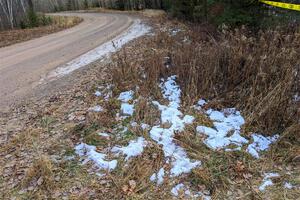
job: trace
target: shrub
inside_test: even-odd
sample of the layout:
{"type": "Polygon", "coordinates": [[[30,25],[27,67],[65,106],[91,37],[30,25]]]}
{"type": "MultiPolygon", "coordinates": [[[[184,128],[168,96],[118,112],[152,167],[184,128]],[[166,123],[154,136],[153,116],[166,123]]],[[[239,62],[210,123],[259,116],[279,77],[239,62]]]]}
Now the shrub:
{"type": "Polygon", "coordinates": [[[38,16],[34,10],[32,9],[31,8],[28,12],[27,16],[28,22],[28,27],[32,28],[35,27],[39,26],[39,20],[38,16]]]}

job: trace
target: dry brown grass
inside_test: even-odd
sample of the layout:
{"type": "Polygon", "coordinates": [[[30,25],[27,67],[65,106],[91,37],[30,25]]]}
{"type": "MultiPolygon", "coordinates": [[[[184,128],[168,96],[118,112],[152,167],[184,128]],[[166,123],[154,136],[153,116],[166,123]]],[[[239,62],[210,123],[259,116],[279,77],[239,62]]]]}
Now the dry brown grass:
{"type": "MultiPolygon", "coordinates": [[[[299,92],[300,75],[299,77],[300,65],[298,58],[300,37],[299,31],[283,31],[277,30],[261,32],[256,36],[244,29],[229,31],[218,33],[213,38],[209,28],[194,28],[190,29],[177,24],[183,30],[175,36],[170,36],[168,32],[161,32],[150,38],[145,38],[142,44],[137,44],[118,53],[114,60],[111,72],[111,80],[119,91],[131,89],[137,86],[139,95],[153,99],[163,101],[158,86],[161,78],[176,74],[183,93],[183,109],[196,117],[196,121],[209,126],[213,125],[203,114],[195,113],[188,108],[200,98],[212,100],[207,107],[218,109],[226,107],[236,107],[241,110],[246,118],[247,123],[243,130],[245,134],[257,131],[266,135],[281,134],[281,140],[267,153],[271,155],[265,160],[256,160],[243,151],[239,152],[213,152],[203,144],[203,139],[195,134],[195,126],[188,127],[183,133],[176,135],[176,142],[185,149],[192,158],[203,161],[202,167],[193,171],[187,180],[197,189],[209,189],[213,194],[214,199],[234,198],[243,199],[262,199],[270,197],[270,193],[263,194],[256,188],[261,182],[261,172],[277,170],[284,172],[284,167],[296,169],[295,165],[299,160],[299,142],[296,138],[299,132],[300,102],[294,101],[293,96],[299,92]]],[[[138,104],[135,117],[137,121],[147,121],[152,124],[157,115],[148,111],[149,107],[147,100],[141,99],[138,104]]],[[[279,192],[275,192],[272,198],[282,199],[282,182],[287,177],[282,177],[275,187],[279,192]]],[[[288,198],[298,196],[296,190],[292,190],[288,198]]],[[[295,175],[291,175],[289,179],[295,181],[295,175]]]]}
{"type": "Polygon", "coordinates": [[[70,28],[82,22],[82,19],[78,17],[55,16],[54,16],[51,16],[52,21],[51,25],[34,28],[26,29],[18,29],[14,30],[0,31],[0,48],[22,42],[30,40],[36,38],[41,37],[45,35],[57,32],[67,28],[70,28]]]}
{"type": "Polygon", "coordinates": [[[298,45],[300,41],[300,32],[286,32],[277,30],[271,31],[260,31],[257,36],[252,36],[244,29],[219,33],[216,39],[207,34],[204,38],[202,29],[196,29],[192,31],[185,30],[174,37],[169,36],[168,33],[161,33],[144,42],[150,47],[144,51],[142,57],[136,56],[128,58],[125,51],[122,58],[117,59],[118,68],[114,70],[112,78],[117,87],[123,89],[128,88],[130,84],[138,85],[145,93],[156,96],[157,83],[162,76],[176,74],[182,89],[185,103],[191,104],[200,97],[217,100],[226,107],[236,107],[242,110],[247,119],[248,125],[252,127],[252,131],[258,131],[268,134],[280,133],[293,124],[299,123],[300,115],[300,102],[294,101],[294,95],[299,94],[300,72],[300,63],[298,57],[300,53],[300,49],[298,45]],[[165,56],[171,57],[168,62],[171,67],[167,68],[163,65],[165,56]]]}
{"type": "Polygon", "coordinates": [[[167,13],[163,10],[162,10],[146,9],[142,11],[142,14],[147,17],[153,18],[166,17],[167,13]]]}
{"type": "MultiPolygon", "coordinates": [[[[12,154],[21,160],[24,152],[30,155],[25,157],[30,165],[5,166],[3,162],[11,159],[2,157],[0,170],[6,172],[8,168],[18,173],[8,171],[15,180],[19,177],[19,173],[24,175],[20,184],[12,189],[6,187],[10,177],[0,178],[0,191],[8,191],[4,198],[15,197],[22,199],[44,199],[48,198],[59,199],[66,196],[70,199],[172,199],[170,191],[174,184],[183,183],[190,185],[193,191],[211,190],[212,199],[294,199],[300,195],[297,189],[287,190],[282,185],[285,180],[299,186],[299,135],[298,117],[293,112],[297,111],[297,105],[290,101],[283,107],[280,103],[291,96],[297,89],[295,79],[289,76],[299,63],[293,56],[299,49],[293,42],[298,41],[298,33],[290,33],[289,40],[283,40],[287,35],[274,36],[279,31],[260,33],[259,37],[251,37],[242,30],[223,34],[218,33],[218,37],[212,38],[207,28],[193,30],[175,22],[171,27],[166,24],[167,30],[154,36],[141,39],[129,45],[115,55],[105,78],[96,78],[89,84],[94,85],[96,81],[100,81],[98,85],[113,84],[113,97],[108,101],[94,95],[96,85],[90,91],[84,82],[81,90],[71,94],[72,98],[59,100],[42,106],[42,111],[32,125],[26,131],[10,140],[6,147],[1,148],[0,155],[12,154]],[[166,179],[160,187],[148,179],[163,166],[166,171],[171,168],[165,162],[162,147],[151,141],[148,131],[129,125],[132,121],[154,125],[159,123],[160,114],[157,108],[151,104],[151,100],[158,100],[164,104],[159,86],[160,79],[176,74],[184,95],[181,110],[196,117],[195,124],[190,125],[181,133],[177,133],[174,141],[186,150],[190,158],[202,161],[202,165],[190,173],[174,179],[166,179]],[[191,108],[199,98],[212,99],[207,108],[221,109],[225,107],[235,106],[243,110],[243,114],[247,114],[249,122],[257,121],[261,123],[250,123],[244,128],[246,134],[252,130],[261,130],[271,132],[277,130],[282,134],[279,140],[269,151],[262,155],[263,159],[255,159],[243,151],[232,152],[212,151],[203,142],[204,138],[196,134],[195,128],[197,124],[212,126],[212,122],[202,113],[191,108]],[[110,172],[99,171],[107,176],[101,177],[94,175],[98,172],[91,162],[82,166],[77,157],[70,160],[65,158],[74,155],[74,145],[81,141],[96,146],[99,152],[105,151],[106,148],[118,145],[124,145],[142,135],[149,143],[141,155],[126,162],[123,156],[117,157],[109,153],[107,159],[118,159],[118,168],[110,172]],[[115,117],[120,108],[120,103],[116,98],[121,91],[135,90],[135,115],[122,121],[117,121],[115,117]],[[263,172],[277,172],[281,175],[265,193],[261,193],[257,188],[262,182],[263,172]],[[70,112],[78,112],[86,117],[85,122],[74,122],[66,121],[70,112]],[[106,111],[98,113],[87,112],[88,108],[94,105],[102,105],[106,111]],[[263,106],[265,117],[274,116],[266,119],[252,114],[258,109],[255,105],[263,106]],[[179,27],[185,32],[180,32],[175,36],[170,36],[168,29],[179,27]],[[101,138],[97,133],[102,131],[110,134],[110,139],[101,138]],[[35,191],[27,190],[22,194],[18,194],[23,190],[28,189],[33,184],[35,191]],[[284,113],[277,117],[269,111],[284,113]],[[267,54],[272,57],[266,59],[259,54],[267,54]],[[274,98],[269,98],[273,106],[266,99],[274,94],[274,98]],[[69,101],[75,101],[72,108],[69,101]],[[126,126],[128,130],[120,134],[126,126]],[[265,42],[273,38],[274,42],[265,42]],[[284,128],[277,128],[278,123],[284,128]],[[277,40],[285,41],[278,44],[277,40]],[[294,116],[293,120],[287,116],[294,116]]],[[[13,162],[22,163],[14,157],[13,162]]],[[[177,199],[186,199],[182,196],[177,199]]]]}
{"type": "Polygon", "coordinates": [[[23,180],[23,187],[38,187],[49,192],[52,190],[55,184],[54,181],[53,170],[53,165],[51,161],[45,156],[41,155],[38,159],[34,161],[32,165],[27,171],[24,179],[23,180]]]}
{"type": "Polygon", "coordinates": [[[191,44],[178,44],[176,50],[172,50],[172,55],[174,67],[174,74],[177,74],[186,99],[194,99],[199,96],[205,97],[209,99],[214,98],[220,99],[228,106],[233,106],[243,110],[246,115],[248,123],[253,129],[253,131],[261,131],[265,134],[270,134],[279,133],[290,126],[299,122],[299,102],[293,101],[293,96],[299,92],[300,70],[300,64],[297,58],[300,52],[299,46],[300,36],[299,32],[286,34],[279,31],[273,31],[259,32],[258,36],[247,36],[246,30],[241,29],[222,34],[218,40],[211,39],[208,43],[200,39],[197,32],[192,33],[190,40],[191,44]]]}

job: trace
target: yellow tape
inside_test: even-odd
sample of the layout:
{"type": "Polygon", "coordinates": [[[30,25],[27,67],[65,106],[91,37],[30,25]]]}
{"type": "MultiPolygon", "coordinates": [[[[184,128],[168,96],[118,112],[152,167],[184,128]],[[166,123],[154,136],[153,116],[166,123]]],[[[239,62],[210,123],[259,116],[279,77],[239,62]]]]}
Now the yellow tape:
{"type": "Polygon", "coordinates": [[[293,10],[300,11],[300,5],[298,4],[285,3],[281,2],[277,2],[264,0],[260,0],[260,2],[276,7],[280,7],[281,8],[293,10]]]}

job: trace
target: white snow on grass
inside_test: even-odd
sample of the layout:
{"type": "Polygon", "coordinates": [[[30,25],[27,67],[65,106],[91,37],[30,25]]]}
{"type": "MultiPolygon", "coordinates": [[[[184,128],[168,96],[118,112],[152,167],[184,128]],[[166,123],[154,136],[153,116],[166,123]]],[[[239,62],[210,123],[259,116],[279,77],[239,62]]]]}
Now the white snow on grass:
{"type": "Polygon", "coordinates": [[[102,95],[103,94],[99,91],[97,91],[93,94],[97,97],[101,97],[102,95]]]}
{"type": "Polygon", "coordinates": [[[184,149],[174,143],[173,139],[176,131],[183,131],[186,124],[190,124],[194,121],[194,117],[187,115],[184,116],[182,112],[178,110],[180,106],[180,101],[181,91],[175,81],[176,76],[171,76],[165,81],[160,85],[163,95],[165,99],[169,100],[169,105],[162,105],[156,101],[153,102],[158,108],[161,112],[161,124],[168,123],[172,126],[169,128],[162,128],[159,126],[154,126],[150,131],[150,137],[160,145],[162,146],[167,162],[171,162],[171,166],[170,175],[173,177],[181,175],[181,174],[190,172],[194,168],[200,165],[202,163],[199,161],[192,161],[188,158],[186,153],[184,149]]]}
{"type": "Polygon", "coordinates": [[[181,194],[183,194],[186,198],[191,199],[196,199],[211,200],[211,197],[209,195],[205,195],[201,192],[194,192],[192,191],[182,183],[179,183],[171,189],[171,192],[173,196],[177,197],[181,194]]]}
{"type": "MultiPolygon", "coordinates": [[[[206,113],[211,121],[213,121],[213,127],[208,127],[200,125],[196,129],[198,133],[206,135],[208,137],[203,141],[210,149],[216,150],[225,148],[225,151],[232,151],[241,150],[242,146],[249,143],[249,140],[240,135],[240,131],[242,126],[244,125],[245,121],[240,112],[233,108],[228,108],[221,111],[211,109],[207,110],[206,113]],[[226,147],[229,145],[234,145],[237,147],[232,149],[226,147]]],[[[265,137],[261,135],[255,133],[252,134],[253,142],[248,146],[246,151],[256,158],[259,158],[259,152],[267,150],[271,144],[275,142],[279,138],[279,134],[272,137],[265,137]]],[[[196,106],[193,107],[196,109],[201,109],[201,105],[205,105],[207,103],[203,100],[200,100],[196,106]]]]}
{"type": "Polygon", "coordinates": [[[131,90],[129,91],[128,91],[120,93],[119,98],[118,96],[118,100],[119,100],[123,102],[127,102],[133,99],[134,92],[131,90]]]}
{"type": "Polygon", "coordinates": [[[109,57],[111,53],[113,53],[120,49],[122,46],[136,38],[137,38],[146,34],[150,32],[151,28],[150,27],[145,25],[146,24],[142,24],[140,20],[135,20],[133,24],[131,26],[126,32],[110,41],[105,43],[94,49],[84,54],[77,58],[58,68],[51,72],[50,73],[48,77],[51,78],[57,77],[61,77],[70,73],[97,60],[102,58],[109,57]]]}
{"type": "Polygon", "coordinates": [[[300,94],[298,93],[296,93],[293,97],[294,102],[300,102],[300,94]]]}
{"type": "Polygon", "coordinates": [[[122,103],[121,106],[121,114],[126,115],[132,116],[134,112],[134,105],[127,103],[122,103]]]}
{"type": "Polygon", "coordinates": [[[277,173],[266,173],[264,174],[265,176],[263,180],[263,183],[259,186],[259,190],[262,191],[263,191],[267,188],[266,187],[273,185],[273,183],[271,179],[275,177],[279,177],[280,175],[277,173]]]}
{"type": "Polygon", "coordinates": [[[109,138],[111,136],[107,133],[103,133],[102,132],[98,133],[98,135],[106,138],[109,138]]]}
{"type": "Polygon", "coordinates": [[[289,189],[293,189],[293,185],[291,183],[287,182],[284,183],[284,188],[289,189]]]}
{"type": "Polygon", "coordinates": [[[75,153],[80,156],[85,158],[85,161],[84,159],[83,164],[87,163],[88,161],[92,161],[99,169],[110,170],[112,170],[116,168],[117,164],[117,160],[107,161],[105,159],[106,155],[102,153],[97,152],[95,146],[89,145],[82,143],[75,147],[75,153]]]}
{"type": "Polygon", "coordinates": [[[238,149],[244,144],[249,142],[248,140],[240,135],[240,131],[241,127],[245,122],[244,118],[241,116],[240,112],[236,110],[232,108],[230,109],[224,109],[222,112],[210,109],[206,112],[209,117],[213,122],[214,128],[203,126],[197,126],[197,133],[204,134],[209,137],[206,138],[204,142],[207,146],[215,150],[226,147],[231,144],[237,145],[238,149]]]}
{"type": "Polygon", "coordinates": [[[151,181],[154,182],[156,181],[158,185],[162,184],[164,180],[165,172],[164,168],[162,168],[157,172],[159,173],[154,173],[150,178],[151,181]]]}
{"type": "Polygon", "coordinates": [[[131,89],[130,91],[123,92],[119,94],[118,101],[119,99],[122,103],[121,104],[121,114],[126,115],[132,116],[134,112],[134,105],[132,104],[127,103],[132,100],[133,100],[133,97],[134,93],[131,89]]]}
{"type": "Polygon", "coordinates": [[[276,141],[279,137],[279,135],[275,135],[272,137],[265,137],[261,135],[257,134],[253,134],[252,136],[253,140],[253,143],[248,146],[247,150],[248,154],[249,152],[253,157],[258,158],[260,157],[259,154],[260,151],[264,151],[268,149],[270,145],[276,141]]]}
{"type": "Polygon", "coordinates": [[[145,130],[150,128],[150,125],[143,123],[142,122],[141,127],[144,131],[145,130]]]}
{"type": "Polygon", "coordinates": [[[179,184],[178,184],[174,187],[171,189],[171,193],[175,196],[178,196],[181,190],[182,191],[183,190],[185,186],[183,186],[185,185],[181,183],[179,184]]]}
{"type": "Polygon", "coordinates": [[[147,145],[147,141],[142,137],[140,137],[136,140],[132,141],[130,141],[128,146],[124,147],[113,147],[111,151],[114,153],[121,153],[125,155],[126,155],[126,160],[130,159],[131,157],[135,157],[141,155],[143,153],[144,147],[148,146],[147,145]]]}
{"type": "Polygon", "coordinates": [[[102,106],[96,105],[98,106],[96,106],[89,108],[89,111],[98,112],[102,112],[104,110],[102,106]]]}

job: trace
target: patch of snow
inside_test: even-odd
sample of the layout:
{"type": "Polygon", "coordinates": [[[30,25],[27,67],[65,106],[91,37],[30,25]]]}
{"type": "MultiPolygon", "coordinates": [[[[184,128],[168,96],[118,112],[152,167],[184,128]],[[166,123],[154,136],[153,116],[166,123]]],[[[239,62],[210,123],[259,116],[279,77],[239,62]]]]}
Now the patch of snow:
{"type": "Polygon", "coordinates": [[[120,93],[119,98],[118,96],[118,100],[119,100],[125,103],[133,99],[134,92],[130,90],[131,91],[128,91],[120,93]]]}
{"type": "Polygon", "coordinates": [[[264,176],[263,183],[259,186],[259,190],[262,191],[263,191],[267,188],[266,187],[273,185],[273,183],[271,179],[272,178],[281,176],[277,173],[265,173],[265,178],[264,176]]]}
{"type": "Polygon", "coordinates": [[[70,73],[97,60],[102,58],[109,57],[111,53],[113,53],[120,49],[122,46],[136,38],[137,38],[146,34],[150,32],[151,28],[150,27],[143,24],[142,24],[140,20],[135,20],[133,24],[131,26],[126,32],[110,41],[105,43],[94,49],[88,52],[60,67],[51,72],[50,73],[48,77],[50,78],[61,77],[70,73]]]}
{"type": "Polygon", "coordinates": [[[107,161],[105,159],[106,155],[98,152],[96,151],[96,147],[91,145],[86,145],[88,144],[81,143],[75,147],[75,153],[80,156],[83,157],[85,157],[83,164],[87,163],[88,161],[92,161],[99,169],[112,170],[116,168],[117,164],[117,160],[107,161]]]}
{"type": "Polygon", "coordinates": [[[111,151],[115,153],[121,153],[125,155],[126,155],[126,160],[130,159],[131,157],[135,157],[141,155],[143,153],[144,147],[148,146],[147,145],[147,141],[142,137],[139,137],[138,139],[134,141],[130,141],[128,146],[124,147],[113,147],[111,151]]]}
{"type": "Polygon", "coordinates": [[[158,186],[159,185],[162,184],[164,180],[165,172],[164,168],[162,168],[157,172],[159,173],[154,173],[150,178],[150,179],[152,182],[157,181],[158,186]]]}
{"type": "Polygon", "coordinates": [[[176,36],[177,34],[178,33],[182,31],[180,28],[175,28],[170,30],[170,35],[172,36],[176,36]]]}
{"type": "Polygon", "coordinates": [[[289,190],[294,189],[292,188],[296,188],[300,189],[300,187],[297,187],[295,184],[295,186],[288,182],[285,182],[283,186],[285,186],[283,187],[289,190]]]}
{"type": "Polygon", "coordinates": [[[106,133],[98,133],[98,135],[104,137],[108,137],[106,138],[110,137],[110,135],[106,133]]]}
{"type": "Polygon", "coordinates": [[[171,189],[171,193],[175,196],[178,196],[180,191],[182,191],[184,188],[185,187],[184,184],[180,183],[181,184],[178,184],[174,187],[171,189]]]}
{"type": "Polygon", "coordinates": [[[296,102],[300,102],[300,95],[298,93],[293,96],[293,100],[296,102]]]}
{"type": "Polygon", "coordinates": [[[96,106],[89,108],[89,111],[98,112],[102,112],[104,110],[102,106],[96,105],[98,106],[96,106]]]}
{"type": "Polygon", "coordinates": [[[96,97],[98,97],[102,96],[102,93],[99,91],[97,91],[94,93],[96,97]]]}
{"type": "Polygon", "coordinates": [[[133,105],[126,103],[122,103],[121,106],[121,113],[125,115],[129,115],[132,116],[134,112],[134,105],[133,105]]]}
{"type": "Polygon", "coordinates": [[[260,185],[259,189],[260,191],[264,191],[266,187],[273,185],[273,183],[271,179],[266,179],[268,180],[264,180],[264,182],[260,185]]]}
{"type": "Polygon", "coordinates": [[[130,116],[121,116],[120,113],[117,113],[116,115],[116,119],[115,117],[116,121],[122,121],[128,118],[130,116]]]}
{"type": "Polygon", "coordinates": [[[207,104],[207,103],[204,99],[200,99],[197,103],[197,105],[201,107],[207,104]]]}
{"type": "Polygon", "coordinates": [[[138,123],[136,122],[131,122],[131,126],[133,127],[137,127],[138,125],[138,123]]]}
{"type": "Polygon", "coordinates": [[[289,189],[293,189],[293,185],[291,183],[287,182],[285,182],[284,187],[284,188],[289,189]]]}
{"type": "Polygon", "coordinates": [[[196,193],[191,191],[190,189],[183,184],[181,183],[178,184],[171,189],[171,191],[172,195],[178,197],[180,194],[181,193],[185,195],[186,197],[190,199],[190,198],[195,199],[200,199],[198,198],[205,200],[211,200],[211,197],[207,195],[205,195],[201,192],[196,192],[196,193]]]}
{"type": "Polygon", "coordinates": [[[142,122],[141,127],[143,130],[151,128],[150,127],[150,125],[143,123],[142,122]]]}
{"type": "Polygon", "coordinates": [[[171,162],[172,166],[170,173],[173,177],[181,175],[183,173],[188,173],[192,169],[200,165],[200,161],[192,161],[188,158],[186,153],[184,149],[174,143],[173,139],[175,132],[184,130],[185,124],[189,124],[193,122],[194,117],[187,115],[184,116],[182,112],[178,110],[180,106],[180,99],[181,91],[175,81],[176,76],[171,76],[164,82],[160,86],[162,90],[163,96],[165,99],[169,100],[169,106],[162,105],[158,102],[154,100],[153,104],[156,105],[161,112],[161,123],[170,123],[171,127],[169,128],[162,128],[159,126],[154,126],[150,131],[150,137],[159,144],[162,145],[165,157],[167,158],[167,162],[171,162]]]}
{"type": "Polygon", "coordinates": [[[207,146],[215,150],[218,149],[223,148],[231,144],[233,144],[239,147],[248,142],[248,140],[240,135],[240,131],[241,127],[245,122],[244,118],[241,116],[240,112],[233,109],[224,109],[222,112],[210,109],[206,113],[213,122],[214,128],[203,126],[199,126],[196,128],[198,133],[204,134],[208,137],[204,142],[207,146]]]}
{"type": "Polygon", "coordinates": [[[279,135],[276,135],[272,137],[265,137],[262,135],[257,134],[253,134],[252,136],[253,140],[253,143],[248,146],[247,150],[248,154],[249,152],[253,157],[258,158],[260,157],[259,154],[260,151],[264,151],[268,149],[270,145],[276,141],[279,137],[279,135]]]}

